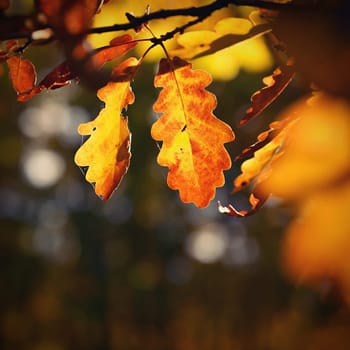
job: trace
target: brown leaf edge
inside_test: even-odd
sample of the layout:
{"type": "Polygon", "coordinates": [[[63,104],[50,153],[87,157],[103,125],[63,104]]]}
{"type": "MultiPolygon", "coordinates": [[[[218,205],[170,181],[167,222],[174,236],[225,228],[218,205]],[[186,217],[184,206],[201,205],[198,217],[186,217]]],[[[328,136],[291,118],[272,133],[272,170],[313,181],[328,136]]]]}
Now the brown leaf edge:
{"type": "MultiPolygon", "coordinates": [[[[64,61],[56,67],[42,79],[40,83],[35,86],[30,90],[20,93],[17,98],[18,101],[25,102],[45,89],[52,90],[68,85],[73,81],[79,81],[79,76],[72,68],[69,61],[64,61]]],[[[86,64],[92,64],[94,70],[99,70],[108,62],[114,59],[121,57],[134,47],[135,47],[137,43],[131,35],[127,34],[110,40],[110,45],[96,49],[90,54],[86,64]]]]}
{"type": "Polygon", "coordinates": [[[284,120],[275,121],[271,123],[270,122],[269,129],[260,133],[257,138],[257,142],[256,142],[251,145],[247,147],[239,154],[235,157],[235,161],[236,161],[252,157],[256,151],[257,151],[273,140],[284,128],[289,122],[289,118],[284,120]]]}
{"type": "MultiPolygon", "coordinates": [[[[239,188],[234,190],[234,192],[240,192],[244,186],[245,187],[253,181],[256,181],[255,185],[249,197],[249,201],[251,208],[248,210],[237,210],[233,205],[223,206],[218,201],[218,208],[219,212],[228,215],[238,217],[244,217],[249,216],[257,212],[265,203],[272,194],[262,190],[263,184],[269,175],[269,172],[261,173],[239,188]]],[[[294,116],[282,120],[278,120],[271,123],[269,129],[259,134],[257,142],[243,150],[236,158],[236,160],[253,157],[255,152],[261,149],[270,142],[274,140],[278,135],[291,125],[296,120],[294,116]]],[[[281,151],[279,151],[273,156],[276,157],[281,156],[281,151]]]]}
{"type": "Polygon", "coordinates": [[[226,205],[228,206],[222,206],[220,202],[219,200],[218,202],[218,211],[223,214],[240,218],[250,216],[257,212],[265,203],[270,196],[270,194],[266,194],[260,193],[260,192],[257,187],[250,195],[249,198],[250,209],[248,210],[238,210],[231,204],[226,205]]]}
{"type": "Polygon", "coordinates": [[[260,114],[285,90],[292,80],[295,74],[295,70],[294,63],[291,58],[285,65],[282,65],[274,70],[273,74],[263,78],[263,82],[267,85],[253,94],[251,98],[252,106],[248,108],[245,115],[239,123],[240,127],[244,125],[252,119],[256,117],[260,114]]]}

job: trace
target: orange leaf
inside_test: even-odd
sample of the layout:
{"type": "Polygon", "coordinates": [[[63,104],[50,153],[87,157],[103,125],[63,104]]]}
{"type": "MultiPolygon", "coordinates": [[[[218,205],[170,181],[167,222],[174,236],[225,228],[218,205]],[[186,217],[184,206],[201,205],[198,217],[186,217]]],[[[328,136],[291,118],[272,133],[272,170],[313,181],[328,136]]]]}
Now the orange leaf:
{"type": "Polygon", "coordinates": [[[257,116],[273,102],[286,88],[289,84],[293,78],[295,72],[293,64],[291,62],[276,69],[273,74],[264,78],[263,81],[267,86],[256,92],[251,96],[252,105],[246,112],[245,116],[241,120],[239,125],[241,126],[245,124],[253,118],[257,116]]]}
{"type": "MultiPolygon", "coordinates": [[[[102,68],[107,62],[122,56],[134,47],[137,43],[130,34],[126,34],[115,38],[111,41],[109,46],[102,47],[95,50],[91,53],[87,53],[86,63],[84,62],[87,66],[86,70],[94,72],[102,68]]],[[[53,90],[70,84],[72,80],[78,80],[79,78],[78,73],[73,70],[69,61],[65,61],[56,67],[47,75],[44,78],[39,84],[29,91],[23,93],[18,96],[18,101],[25,101],[38,94],[44,89],[53,90]]]]}
{"type": "Polygon", "coordinates": [[[164,113],[153,126],[151,132],[153,139],[164,142],[157,159],[160,165],[169,167],[167,182],[170,188],[179,190],[181,200],[186,203],[192,202],[199,207],[206,207],[214,197],[216,188],[224,185],[224,178],[223,171],[231,167],[231,160],[223,144],[234,140],[234,134],[229,126],[215,117],[213,111],[216,106],[216,100],[214,95],[204,89],[211,83],[211,76],[206,72],[192,69],[190,64],[178,58],[172,60],[162,59],[154,83],[156,87],[164,87],[152,109],[156,112],[164,113]]]}
{"type": "Polygon", "coordinates": [[[242,172],[234,181],[234,192],[240,191],[248,185],[254,182],[255,184],[249,198],[250,210],[238,210],[231,204],[225,207],[219,203],[218,210],[222,213],[232,216],[239,217],[245,217],[253,214],[262,207],[270,195],[271,191],[266,191],[264,186],[266,181],[271,175],[271,165],[283,155],[282,146],[293,124],[296,119],[292,118],[287,118],[280,121],[276,121],[270,124],[270,129],[261,133],[258,137],[258,141],[243,151],[236,159],[241,159],[251,155],[252,157],[242,163],[241,168],[242,172]]]}
{"type": "Polygon", "coordinates": [[[177,40],[180,47],[170,52],[172,56],[176,55],[185,59],[193,59],[198,58],[215,53],[219,51],[247,40],[265,34],[271,30],[271,26],[267,24],[261,24],[254,26],[249,19],[229,17],[222,19],[215,24],[214,30],[210,30],[188,31],[180,35],[177,40]]]}
{"type": "Polygon", "coordinates": [[[99,69],[107,62],[122,56],[130,50],[137,45],[137,41],[134,41],[132,35],[126,34],[115,38],[110,41],[109,46],[102,47],[98,49],[96,49],[91,58],[95,69],[99,69]]]}
{"type": "Polygon", "coordinates": [[[218,209],[220,213],[226,214],[230,216],[239,217],[244,217],[249,216],[253,214],[261,208],[264,203],[265,203],[269,196],[269,195],[262,194],[260,191],[255,191],[250,195],[249,199],[249,203],[251,207],[249,210],[238,210],[233,206],[230,204],[227,206],[223,207],[219,201],[218,204],[218,209]]]}
{"type": "Polygon", "coordinates": [[[113,72],[113,77],[114,81],[109,83],[99,90],[97,94],[100,100],[105,101],[105,108],[101,110],[99,114],[95,120],[80,125],[78,129],[79,134],[84,135],[91,135],[87,141],[80,147],[75,156],[75,161],[78,166],[85,167],[89,167],[85,179],[95,185],[95,193],[103,199],[107,200],[118,186],[127,170],[130,162],[130,145],[131,137],[127,123],[127,117],[121,114],[122,110],[134,102],[134,95],[131,90],[130,85],[131,80],[138,67],[139,61],[132,57],[121,63],[113,72]]]}
{"type": "Polygon", "coordinates": [[[238,156],[236,156],[235,160],[242,160],[240,159],[248,158],[254,156],[254,153],[265,146],[267,144],[273,140],[277,135],[282,127],[282,123],[279,121],[275,121],[270,124],[270,129],[267,130],[259,134],[257,138],[257,142],[249,146],[242,151],[241,152],[238,156]]]}
{"type": "Polygon", "coordinates": [[[276,121],[270,124],[270,129],[261,133],[258,137],[258,141],[244,150],[236,159],[244,158],[253,153],[253,156],[242,163],[241,168],[242,173],[234,180],[235,192],[242,190],[242,188],[248,185],[253,181],[261,182],[262,178],[266,175],[266,171],[269,167],[270,163],[281,155],[282,151],[281,147],[289,131],[291,125],[293,124],[291,118],[289,118],[282,121],[276,121]]]}
{"type": "Polygon", "coordinates": [[[7,59],[7,63],[9,68],[9,75],[12,82],[14,88],[18,94],[31,90],[34,86],[36,81],[36,73],[34,65],[28,60],[20,58],[16,56],[13,56],[7,59]]]}
{"type": "Polygon", "coordinates": [[[282,114],[281,119],[292,116],[296,120],[291,127],[285,141],[283,157],[281,157],[273,163],[271,174],[264,183],[264,190],[284,199],[297,201],[303,199],[309,194],[320,191],[348,177],[350,169],[349,163],[350,155],[350,103],[346,100],[323,94],[319,94],[311,99],[297,101],[286,109],[282,114]]]}

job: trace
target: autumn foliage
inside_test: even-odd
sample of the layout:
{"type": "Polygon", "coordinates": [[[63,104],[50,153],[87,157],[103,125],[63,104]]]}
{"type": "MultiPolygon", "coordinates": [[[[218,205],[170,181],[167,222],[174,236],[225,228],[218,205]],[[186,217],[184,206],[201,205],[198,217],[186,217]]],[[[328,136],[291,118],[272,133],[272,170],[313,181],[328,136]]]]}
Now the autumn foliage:
{"type": "Polygon", "coordinates": [[[127,171],[131,160],[132,139],[128,124],[127,107],[137,101],[131,86],[144,62],[155,57],[160,60],[153,87],[160,88],[153,106],[157,119],[150,129],[151,137],[161,145],[157,163],[168,168],[167,185],[177,191],[182,201],[204,209],[215,197],[216,189],[225,185],[224,171],[230,170],[232,159],[241,162],[241,173],[233,182],[234,193],[249,188],[249,209],[242,210],[232,205],[219,204],[219,212],[236,217],[243,217],[255,213],[272,196],[283,198],[297,208],[298,217],[287,230],[283,252],[286,269],[294,280],[313,283],[325,277],[335,280],[350,303],[350,275],[346,266],[350,229],[347,217],[350,196],[349,183],[350,164],[349,49],[348,6],[344,0],[332,5],[326,1],[215,1],[206,5],[194,0],[191,7],[166,10],[145,7],[145,13],[126,12],[125,22],[94,28],[94,16],[105,9],[107,1],[61,0],[49,1],[37,0],[32,15],[11,18],[6,12],[10,2],[0,2],[1,61],[7,64],[10,79],[19,101],[25,101],[45,91],[60,88],[75,81],[94,89],[104,105],[95,120],[79,125],[78,133],[87,138],[75,154],[75,162],[85,173],[86,180],[92,184],[97,195],[106,201],[118,187],[127,171]],[[264,78],[260,89],[252,93],[250,105],[238,125],[232,125],[235,131],[262,114],[285,90],[297,75],[304,86],[305,94],[303,98],[285,110],[258,135],[257,141],[236,155],[230,155],[224,145],[236,139],[231,127],[214,115],[218,101],[210,89],[211,73],[203,69],[212,61],[214,78],[233,79],[240,67],[265,71],[273,57],[261,37],[266,39],[276,59],[271,73],[264,78]],[[40,46],[56,40],[64,50],[65,60],[60,62],[38,83],[34,63],[24,56],[26,49],[34,45],[40,46]],[[88,40],[91,34],[113,32],[108,43],[97,47],[88,40]],[[248,16],[241,12],[229,12],[228,5],[254,5],[248,16]],[[166,27],[165,18],[182,18],[170,29],[166,27]],[[259,63],[253,59],[260,46],[262,54],[259,63]],[[103,67],[111,60],[115,66],[110,72],[103,67]],[[291,34],[290,23],[295,23],[295,33],[291,34]],[[156,34],[155,27],[164,31],[156,34]],[[336,73],[329,68],[336,67],[336,73]]]}
{"type": "Polygon", "coordinates": [[[155,79],[155,87],[164,87],[152,109],[156,112],[164,113],[152,127],[151,134],[154,139],[163,142],[158,158],[158,164],[169,167],[168,184],[170,188],[179,190],[181,200],[186,203],[193,202],[199,207],[206,207],[215,195],[215,188],[224,185],[223,171],[230,168],[231,162],[228,154],[222,144],[232,141],[234,137],[231,128],[213,115],[213,111],[216,106],[216,97],[204,89],[211,81],[210,75],[203,71],[193,71],[189,63],[176,58],[172,60],[165,59],[160,62],[159,71],[155,79]]]}
{"type": "Polygon", "coordinates": [[[105,200],[109,198],[113,190],[117,188],[122,178],[128,169],[131,155],[130,151],[131,135],[127,123],[127,117],[122,114],[122,110],[134,102],[134,96],[130,88],[130,81],[128,69],[137,67],[138,63],[137,59],[133,58],[129,58],[113,70],[112,74],[118,78],[125,77],[124,81],[112,81],[98,91],[97,95],[106,105],[97,118],[93,121],[79,126],[78,131],[82,136],[90,135],[89,139],[85,142],[77,152],[75,157],[75,161],[80,167],[88,167],[86,175],[86,179],[90,182],[95,184],[95,191],[98,196],[105,200]],[[119,111],[120,115],[116,118],[116,111],[119,111]]]}

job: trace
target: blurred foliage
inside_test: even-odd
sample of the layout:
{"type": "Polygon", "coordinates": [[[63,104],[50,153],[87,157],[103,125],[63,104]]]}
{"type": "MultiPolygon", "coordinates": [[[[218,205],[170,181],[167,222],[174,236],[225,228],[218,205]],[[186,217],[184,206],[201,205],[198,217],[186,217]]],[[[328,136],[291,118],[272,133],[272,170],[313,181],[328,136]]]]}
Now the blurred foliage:
{"type": "MultiPolygon", "coordinates": [[[[0,174],[0,348],[4,350],[128,349],[173,350],[211,349],[234,350],[348,349],[350,341],[350,312],[343,304],[332,280],[320,280],[313,291],[291,285],[284,274],[280,256],[283,232],[293,215],[293,210],[270,201],[256,216],[240,219],[219,215],[215,204],[202,210],[180,203],[177,194],[166,187],[166,171],[155,164],[159,146],[150,138],[150,125],[155,118],[150,108],[158,95],[151,82],[156,68],[153,62],[142,67],[133,86],[138,103],[128,109],[130,129],[133,133],[132,160],[128,174],[118,192],[105,204],[96,197],[73,162],[74,152],[82,141],[76,132],[77,125],[96,116],[101,106],[93,91],[74,85],[38,96],[25,104],[18,103],[8,78],[7,68],[1,68],[0,79],[0,174]],[[55,165],[61,172],[44,186],[38,186],[42,175],[48,175],[55,165]],[[44,162],[30,165],[37,150],[51,151],[44,162]]],[[[250,95],[259,88],[262,76],[272,72],[265,71],[258,75],[241,71],[234,81],[222,82],[216,81],[208,88],[218,96],[217,116],[235,126],[247,109],[250,95]]],[[[234,144],[229,146],[232,156],[255,141],[257,134],[266,129],[278,111],[305,91],[295,82],[261,118],[241,129],[234,144]]],[[[56,63],[59,52],[53,43],[38,50],[30,48],[28,54],[36,63],[39,71],[48,72],[56,63]]],[[[227,198],[233,178],[239,173],[239,162],[227,174],[227,187],[216,195],[222,202],[233,201],[239,207],[244,207],[246,199],[241,193],[227,198]]],[[[327,199],[319,197],[323,209],[320,216],[328,216],[327,199]]],[[[28,7],[29,1],[18,1],[18,11],[22,5],[28,7]]],[[[340,209],[346,215],[346,207],[340,209]]]]}

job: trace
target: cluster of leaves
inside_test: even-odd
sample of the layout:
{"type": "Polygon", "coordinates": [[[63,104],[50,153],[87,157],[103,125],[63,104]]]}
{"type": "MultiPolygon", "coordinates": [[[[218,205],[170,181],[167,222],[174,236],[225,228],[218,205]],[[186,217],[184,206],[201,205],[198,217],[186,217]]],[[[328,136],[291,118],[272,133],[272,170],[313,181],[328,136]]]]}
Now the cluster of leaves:
{"type": "MultiPolygon", "coordinates": [[[[97,195],[106,201],[119,185],[128,168],[130,161],[131,136],[125,111],[135,98],[130,86],[146,56],[154,49],[161,47],[164,53],[153,86],[162,88],[152,109],[161,117],[152,125],[151,135],[154,140],[162,142],[158,163],[169,168],[167,183],[171,189],[179,190],[181,201],[205,208],[214,197],[216,188],[225,184],[223,171],[231,168],[231,159],[223,144],[234,141],[234,134],[230,126],[218,119],[213,113],[216,106],[216,97],[205,88],[212,82],[209,72],[194,69],[187,60],[207,56],[263,34],[268,37],[278,52],[282,61],[272,74],[263,80],[265,86],[252,95],[250,107],[240,122],[242,126],[262,113],[286,88],[294,77],[296,71],[301,73],[307,82],[313,82],[326,93],[336,97],[321,94],[317,103],[301,102],[287,111],[258,136],[257,142],[242,151],[235,159],[243,160],[242,173],[234,181],[235,192],[249,186],[253,187],[250,199],[251,209],[246,211],[237,210],[231,205],[218,207],[221,213],[240,217],[250,215],[262,206],[271,193],[297,202],[305,222],[292,225],[286,248],[288,264],[296,277],[312,280],[325,276],[339,280],[350,290],[349,274],[343,271],[342,258],[322,260],[317,251],[308,264],[304,265],[305,257],[295,246],[300,246],[298,239],[311,239],[305,232],[321,230],[327,238],[332,236],[330,230],[339,232],[339,242],[343,242],[350,226],[340,218],[345,218],[348,201],[339,190],[340,183],[348,192],[349,154],[348,104],[350,79],[347,67],[349,55],[347,15],[350,11],[346,1],[215,1],[208,5],[171,10],[150,11],[139,17],[126,13],[127,23],[92,29],[93,18],[107,1],[69,0],[36,0],[33,15],[13,18],[5,16],[9,1],[0,1],[0,10],[4,13],[0,19],[1,61],[6,61],[11,79],[19,101],[25,101],[46,89],[52,90],[79,80],[98,90],[97,97],[106,104],[94,120],[79,126],[78,133],[89,137],[76,153],[75,164],[88,169],[85,178],[93,184],[97,195]],[[33,44],[43,44],[54,40],[60,41],[66,54],[66,60],[51,71],[41,82],[36,83],[35,65],[23,57],[24,49],[33,44]],[[228,17],[212,24],[211,29],[197,30],[191,28],[230,4],[255,6],[260,9],[251,13],[250,19],[228,17]],[[188,16],[192,19],[159,36],[154,35],[151,29],[152,20],[170,18],[175,16],[188,16]],[[113,38],[108,45],[88,50],[85,41],[89,34],[133,29],[133,31],[113,38]],[[327,225],[319,228],[317,219],[320,206],[324,218],[329,214],[327,203],[334,201],[333,212],[327,225]],[[139,57],[128,56],[131,51],[145,42],[149,45],[139,57]],[[101,69],[105,63],[114,60],[119,60],[109,76],[101,69]],[[176,46],[167,51],[164,43],[171,39],[176,39],[176,46]],[[328,111],[335,115],[331,123],[325,115],[328,111]],[[149,37],[138,38],[139,32],[148,33],[149,37]],[[343,130],[342,138],[337,130],[343,130]],[[338,195],[330,194],[333,189],[338,195]],[[336,143],[337,151],[332,152],[336,143]]],[[[314,246],[304,245],[309,253],[314,246]]]]}
{"type": "Polygon", "coordinates": [[[284,152],[283,157],[273,159],[269,175],[262,184],[265,193],[270,192],[295,204],[296,208],[296,219],[291,222],[284,237],[282,255],[286,270],[293,280],[318,286],[322,285],[325,280],[330,282],[331,286],[337,286],[337,290],[348,303],[350,302],[350,282],[348,270],[348,251],[350,243],[349,236],[350,228],[347,213],[350,203],[349,181],[350,167],[349,157],[350,147],[350,103],[344,99],[317,92],[313,97],[297,102],[284,111],[281,118],[288,123],[288,132],[284,138],[284,152]]]}
{"type": "MultiPolygon", "coordinates": [[[[201,21],[216,10],[225,7],[228,3],[215,2],[210,5],[195,8],[197,19],[159,37],[155,37],[144,18],[139,25],[137,18],[127,12],[126,16],[137,35],[140,30],[149,32],[152,37],[148,39],[149,47],[140,58],[128,57],[120,63],[121,58],[145,39],[138,39],[131,34],[125,34],[112,39],[108,45],[89,51],[84,45],[86,34],[91,32],[92,18],[105,2],[101,1],[36,1],[35,15],[31,16],[41,23],[34,29],[21,28],[20,34],[27,37],[23,43],[15,39],[4,40],[4,48],[1,53],[2,60],[7,61],[11,81],[20,101],[25,101],[46,89],[57,89],[75,80],[86,80],[96,72],[93,82],[90,78],[90,83],[103,85],[96,94],[106,104],[94,121],[81,125],[78,130],[81,135],[90,136],[77,152],[75,160],[80,167],[87,167],[86,179],[93,184],[97,195],[106,201],[118,186],[129,166],[131,137],[126,116],[123,112],[135,100],[130,85],[147,53],[157,46],[162,46],[165,57],[160,62],[154,85],[163,89],[153,107],[154,111],[163,114],[152,127],[151,134],[154,140],[163,142],[158,158],[158,164],[169,167],[168,184],[170,188],[179,190],[181,201],[192,202],[199,207],[206,207],[214,197],[216,188],[225,184],[223,172],[231,167],[231,159],[223,145],[234,140],[234,134],[231,127],[219,120],[213,113],[217,103],[214,95],[205,89],[212,81],[209,72],[192,69],[191,64],[184,60],[211,54],[251,38],[271,32],[271,26],[259,16],[261,22],[255,23],[248,19],[228,17],[217,22],[212,30],[188,31],[177,36],[178,47],[168,53],[163,43],[191,25],[201,21]],[[36,84],[36,74],[34,64],[22,56],[24,51],[30,44],[57,39],[66,45],[67,60],[57,66],[40,82],[36,84]],[[99,73],[105,63],[116,59],[120,61],[107,79],[99,73]],[[65,19],[59,22],[58,17],[65,19]]],[[[252,101],[253,106],[241,123],[246,122],[269,105],[286,86],[290,80],[290,73],[274,73],[269,89],[265,88],[252,101]]],[[[144,17],[153,15],[146,13],[144,17]]]]}

